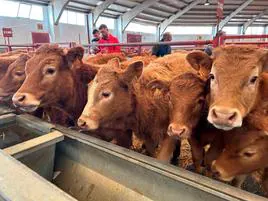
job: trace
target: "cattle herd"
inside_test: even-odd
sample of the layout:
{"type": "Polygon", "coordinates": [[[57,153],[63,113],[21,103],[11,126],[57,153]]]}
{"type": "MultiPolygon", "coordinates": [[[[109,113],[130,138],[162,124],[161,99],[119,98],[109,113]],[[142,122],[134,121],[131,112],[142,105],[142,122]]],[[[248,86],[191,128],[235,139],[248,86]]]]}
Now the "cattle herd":
{"type": "Polygon", "coordinates": [[[139,56],[127,59],[123,54],[107,54],[85,57],[83,47],[76,47],[69,49],[63,49],[55,45],[43,45],[33,53],[24,53],[20,51],[0,54],[0,101],[16,108],[21,112],[30,113],[51,122],[66,126],[79,128],[84,133],[124,147],[140,151],[134,144],[134,139],[139,141],[144,154],[151,156],[163,161],[170,162],[176,155],[183,140],[187,140],[191,148],[191,155],[196,172],[225,181],[231,182],[235,186],[240,187],[245,177],[257,171],[261,172],[261,182],[264,192],[268,192],[268,135],[268,67],[268,51],[254,46],[224,46],[216,48],[211,57],[201,51],[181,51],[159,58],[152,56],[139,56]]]}

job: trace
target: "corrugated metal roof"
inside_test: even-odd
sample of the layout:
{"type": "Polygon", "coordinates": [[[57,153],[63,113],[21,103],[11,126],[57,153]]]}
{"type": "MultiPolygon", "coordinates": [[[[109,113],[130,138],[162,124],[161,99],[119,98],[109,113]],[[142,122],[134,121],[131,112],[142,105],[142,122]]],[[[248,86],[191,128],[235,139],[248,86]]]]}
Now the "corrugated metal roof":
{"type": "MultiPolygon", "coordinates": [[[[157,25],[164,21],[166,19],[175,14],[195,0],[160,0],[151,6],[145,9],[133,19],[138,22],[144,22],[157,25]]],[[[170,25],[216,25],[216,16],[217,0],[209,0],[210,5],[205,7],[204,3],[207,1],[205,0],[199,4],[195,6],[186,13],[179,18],[173,21],[170,25]]],[[[250,19],[267,9],[268,9],[268,0],[255,0],[241,11],[228,22],[227,25],[242,25],[250,19]]],[[[142,3],[147,0],[116,0],[113,4],[108,7],[102,14],[102,16],[107,16],[115,18],[127,12],[131,9],[142,3]]],[[[67,8],[73,10],[89,13],[104,0],[100,1],[96,0],[71,0],[68,4],[67,8]]],[[[247,0],[225,0],[224,9],[224,17],[227,17],[229,15],[247,0]]],[[[268,25],[268,18],[266,14],[259,19],[258,19],[251,25],[268,25]]],[[[41,4],[49,4],[49,0],[21,0],[24,1],[31,2],[35,2],[41,4]]]]}

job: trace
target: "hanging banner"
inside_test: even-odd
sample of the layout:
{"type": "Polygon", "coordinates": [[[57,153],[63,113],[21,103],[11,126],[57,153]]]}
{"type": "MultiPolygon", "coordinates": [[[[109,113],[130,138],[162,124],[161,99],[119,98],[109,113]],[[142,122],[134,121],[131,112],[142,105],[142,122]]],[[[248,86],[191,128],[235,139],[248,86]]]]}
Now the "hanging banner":
{"type": "Polygon", "coordinates": [[[223,18],[223,14],[224,0],[218,0],[217,13],[217,17],[221,19],[223,18]]]}
{"type": "Polygon", "coordinates": [[[223,14],[224,0],[218,0],[217,12],[217,16],[218,22],[222,19],[224,15],[223,14]]]}

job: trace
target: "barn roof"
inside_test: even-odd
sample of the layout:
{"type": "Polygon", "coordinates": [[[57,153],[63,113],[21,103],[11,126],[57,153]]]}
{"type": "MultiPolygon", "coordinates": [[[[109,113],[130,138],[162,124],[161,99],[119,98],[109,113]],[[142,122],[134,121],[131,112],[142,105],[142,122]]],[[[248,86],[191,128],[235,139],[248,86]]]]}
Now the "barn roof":
{"type": "MultiPolygon", "coordinates": [[[[102,5],[105,9],[101,12],[101,16],[116,18],[122,16],[126,18],[130,17],[132,21],[137,22],[147,23],[155,25],[159,25],[167,22],[168,19],[173,19],[168,21],[168,25],[180,26],[185,25],[189,26],[194,25],[216,25],[216,16],[217,0],[209,0],[209,5],[203,5],[208,1],[206,0],[101,0],[103,1],[95,0],[63,0],[60,2],[66,2],[66,6],[63,8],[71,10],[87,13],[93,12],[102,5]]],[[[245,25],[245,23],[255,26],[261,26],[268,25],[268,0],[225,0],[224,9],[224,18],[227,19],[224,25],[231,26],[240,26],[245,25]]],[[[31,2],[47,5],[50,3],[50,0],[22,0],[20,1],[31,2]]]]}

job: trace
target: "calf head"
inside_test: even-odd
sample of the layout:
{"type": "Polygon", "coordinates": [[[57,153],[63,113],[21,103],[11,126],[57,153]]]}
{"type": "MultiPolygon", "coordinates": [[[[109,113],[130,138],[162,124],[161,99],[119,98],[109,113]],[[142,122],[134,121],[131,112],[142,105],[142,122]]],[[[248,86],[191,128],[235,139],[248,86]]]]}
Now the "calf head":
{"type": "Polygon", "coordinates": [[[143,67],[143,63],[139,61],[132,63],[124,70],[120,69],[119,59],[113,59],[108,62],[108,64],[100,69],[94,79],[90,84],[88,90],[88,101],[84,110],[78,121],[78,125],[82,128],[86,130],[95,130],[99,128],[101,124],[106,123],[109,121],[124,117],[130,114],[133,110],[133,81],[140,77],[143,67]]]}
{"type": "Polygon", "coordinates": [[[35,111],[38,107],[57,104],[60,99],[63,103],[73,96],[74,86],[74,79],[73,72],[71,69],[73,60],[75,60],[73,56],[74,52],[79,58],[83,51],[83,48],[77,47],[66,52],[65,52],[60,48],[56,45],[42,45],[36,52],[34,56],[27,61],[25,70],[26,78],[22,85],[19,89],[14,95],[12,99],[14,105],[27,112],[31,112],[35,111]]]}
{"type": "MultiPolygon", "coordinates": [[[[210,78],[210,93],[208,121],[214,125],[217,128],[225,130],[229,130],[237,127],[241,127],[243,119],[253,108],[258,98],[259,86],[260,80],[259,78],[262,72],[266,70],[265,66],[267,62],[268,54],[265,50],[251,46],[224,46],[216,49],[213,53],[213,63],[211,67],[210,78]]],[[[200,61],[210,57],[204,54],[203,59],[195,60],[200,61]]],[[[195,62],[191,65],[195,64],[195,62]]]]}
{"type": "Polygon", "coordinates": [[[11,56],[7,55],[2,57],[0,57],[0,80],[3,77],[7,70],[10,64],[11,64],[17,59],[19,55],[17,54],[15,55],[9,55],[11,56]]]}
{"type": "Polygon", "coordinates": [[[10,65],[7,70],[4,76],[0,81],[0,100],[6,101],[10,101],[12,97],[15,93],[20,87],[25,79],[25,67],[27,60],[31,57],[25,54],[21,54],[16,60],[16,61],[11,64],[10,65]]]}
{"type": "Polygon", "coordinates": [[[244,132],[241,128],[238,132],[235,128],[233,131],[229,131],[226,135],[231,135],[233,136],[231,140],[227,142],[225,148],[217,160],[213,161],[212,169],[217,175],[220,179],[226,181],[230,181],[236,176],[247,174],[262,168],[268,167],[268,161],[267,157],[268,149],[268,136],[266,132],[257,130],[245,131],[244,132]]]}
{"type": "Polygon", "coordinates": [[[169,85],[160,81],[153,81],[149,84],[151,87],[160,89],[166,91],[169,98],[169,114],[170,122],[167,132],[169,136],[173,136],[181,138],[189,138],[193,130],[197,125],[199,121],[205,106],[206,90],[205,86],[206,84],[198,75],[191,73],[185,73],[174,78],[169,85]]]}

